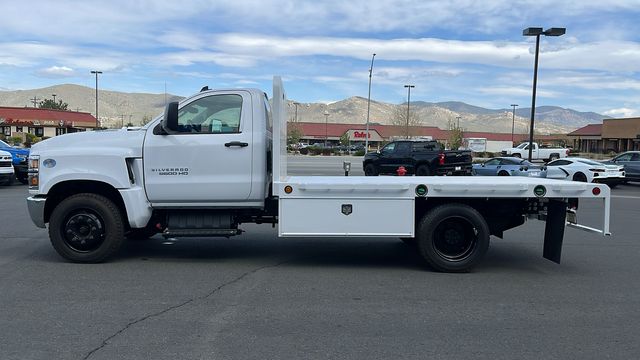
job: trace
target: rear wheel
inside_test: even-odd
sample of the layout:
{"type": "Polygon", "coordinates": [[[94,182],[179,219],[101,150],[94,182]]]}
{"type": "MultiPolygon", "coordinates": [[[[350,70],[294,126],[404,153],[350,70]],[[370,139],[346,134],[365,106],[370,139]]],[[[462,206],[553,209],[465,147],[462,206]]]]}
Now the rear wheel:
{"type": "Polygon", "coordinates": [[[124,239],[124,224],[120,210],[113,202],[104,196],[88,193],[80,193],[72,196],[64,200],[56,206],[51,215],[49,225],[49,236],[54,249],[64,258],[73,262],[94,263],[104,261],[119,249],[124,239]]]}
{"type": "Polygon", "coordinates": [[[366,176],[377,176],[378,174],[376,167],[372,164],[367,164],[364,169],[365,175],[366,176]]]}
{"type": "Polygon", "coordinates": [[[514,157],[521,158],[521,154],[517,153],[511,155],[514,157]]]}
{"type": "Polygon", "coordinates": [[[559,155],[555,154],[551,154],[548,160],[549,161],[553,161],[559,158],[559,155]]]}
{"type": "Polygon", "coordinates": [[[429,211],[422,219],[419,224],[417,237],[419,253],[428,265],[435,270],[445,272],[468,272],[482,260],[488,249],[490,234],[488,225],[482,215],[472,207],[462,204],[445,204],[437,207],[429,211]]]}
{"type": "Polygon", "coordinates": [[[430,168],[426,165],[421,165],[417,167],[416,171],[416,175],[419,176],[430,176],[431,174],[430,168]]]}

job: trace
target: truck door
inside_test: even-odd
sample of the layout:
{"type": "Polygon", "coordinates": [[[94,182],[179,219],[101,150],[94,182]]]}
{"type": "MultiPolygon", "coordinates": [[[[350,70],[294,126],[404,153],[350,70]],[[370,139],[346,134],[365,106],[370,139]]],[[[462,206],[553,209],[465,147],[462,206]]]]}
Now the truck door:
{"type": "Polygon", "coordinates": [[[250,93],[243,91],[202,94],[181,105],[178,115],[178,133],[163,135],[154,135],[153,126],[147,132],[143,152],[145,186],[148,199],[154,203],[202,203],[239,202],[248,198],[252,189],[252,108],[250,93]]]}

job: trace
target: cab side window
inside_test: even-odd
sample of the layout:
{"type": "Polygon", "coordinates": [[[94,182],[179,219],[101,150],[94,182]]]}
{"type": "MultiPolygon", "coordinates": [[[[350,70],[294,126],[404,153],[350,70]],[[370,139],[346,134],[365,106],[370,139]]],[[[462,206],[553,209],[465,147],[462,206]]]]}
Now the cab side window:
{"type": "Polygon", "coordinates": [[[213,95],[196,100],[180,109],[178,115],[178,132],[183,133],[219,134],[240,133],[240,124],[242,104],[242,97],[239,95],[213,95]]]}

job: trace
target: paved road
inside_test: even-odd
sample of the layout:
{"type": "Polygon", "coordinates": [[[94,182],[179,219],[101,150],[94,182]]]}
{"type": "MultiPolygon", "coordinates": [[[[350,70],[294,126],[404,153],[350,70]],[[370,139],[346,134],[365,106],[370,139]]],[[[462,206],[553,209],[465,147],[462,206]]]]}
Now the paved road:
{"type": "MultiPolygon", "coordinates": [[[[638,328],[640,321],[640,248],[637,222],[640,217],[640,185],[624,186],[614,190],[612,225],[614,235],[608,239],[571,229],[567,230],[562,265],[554,264],[541,258],[542,223],[533,221],[520,228],[506,232],[504,240],[494,238],[485,262],[471,274],[444,274],[427,271],[410,248],[395,239],[278,239],[275,230],[263,225],[244,226],[247,234],[227,240],[190,239],[168,242],[160,237],[147,241],[129,242],[112,262],[96,265],[80,265],[63,262],[49,245],[46,232],[30,225],[24,204],[25,186],[0,187],[0,359],[334,359],[410,358],[453,359],[634,359],[639,357],[638,328]]],[[[600,215],[586,202],[581,205],[581,219],[595,223],[600,215]]],[[[308,171],[294,166],[293,173],[308,171]]]]}

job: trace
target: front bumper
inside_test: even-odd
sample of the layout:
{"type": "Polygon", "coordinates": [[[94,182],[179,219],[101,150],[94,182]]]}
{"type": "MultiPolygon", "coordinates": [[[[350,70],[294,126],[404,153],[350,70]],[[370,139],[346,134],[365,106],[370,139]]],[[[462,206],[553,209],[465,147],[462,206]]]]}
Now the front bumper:
{"type": "Polygon", "coordinates": [[[38,227],[42,228],[46,228],[44,218],[44,212],[45,208],[46,198],[42,197],[27,197],[27,203],[29,214],[33,223],[38,227]]]}

